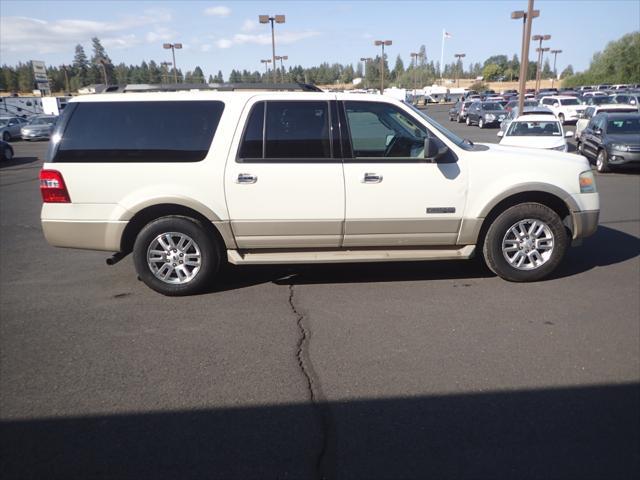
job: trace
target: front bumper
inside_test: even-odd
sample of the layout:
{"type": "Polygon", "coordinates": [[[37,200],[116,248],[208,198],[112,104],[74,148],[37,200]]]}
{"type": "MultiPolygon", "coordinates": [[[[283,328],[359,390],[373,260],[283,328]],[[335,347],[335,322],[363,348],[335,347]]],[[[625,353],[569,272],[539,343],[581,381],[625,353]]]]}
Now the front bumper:
{"type": "Polygon", "coordinates": [[[28,132],[26,133],[21,133],[21,138],[24,140],[32,140],[49,139],[50,134],[48,133],[50,132],[28,132]]]}
{"type": "Polygon", "coordinates": [[[582,211],[572,212],[571,214],[573,222],[573,239],[575,240],[585,238],[594,234],[597,230],[599,218],[599,210],[593,210],[589,211],[582,211]]]}
{"type": "Polygon", "coordinates": [[[608,160],[610,165],[622,165],[632,163],[640,163],[640,152],[632,152],[613,150],[608,151],[608,160]]]}

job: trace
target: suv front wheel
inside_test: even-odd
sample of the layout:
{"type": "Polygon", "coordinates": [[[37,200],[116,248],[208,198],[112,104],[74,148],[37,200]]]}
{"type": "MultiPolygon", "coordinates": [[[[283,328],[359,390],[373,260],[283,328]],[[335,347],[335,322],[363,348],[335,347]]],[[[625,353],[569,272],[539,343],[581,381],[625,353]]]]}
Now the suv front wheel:
{"type": "Polygon", "coordinates": [[[560,264],[568,245],[568,238],[564,225],[556,212],[544,205],[536,203],[524,203],[509,208],[499,215],[490,226],[487,232],[483,247],[483,253],[486,264],[492,271],[505,280],[518,282],[537,281],[549,275],[560,264]]]}
{"type": "Polygon", "coordinates": [[[146,225],[137,236],[133,250],[135,268],[141,280],[148,286],[159,293],[170,296],[190,295],[199,292],[206,287],[218,271],[220,266],[220,250],[215,242],[199,222],[188,217],[168,216],[156,220],[146,225]]]}

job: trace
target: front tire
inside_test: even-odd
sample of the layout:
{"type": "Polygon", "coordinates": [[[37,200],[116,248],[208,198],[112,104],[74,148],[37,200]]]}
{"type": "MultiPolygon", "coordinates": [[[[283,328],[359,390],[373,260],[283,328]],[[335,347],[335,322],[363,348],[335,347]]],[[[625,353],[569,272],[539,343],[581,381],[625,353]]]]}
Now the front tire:
{"type": "Polygon", "coordinates": [[[599,173],[607,173],[611,171],[608,161],[608,156],[606,150],[602,149],[598,153],[596,160],[596,168],[599,173]]]}
{"type": "Polygon", "coordinates": [[[471,125],[470,117],[468,116],[467,115],[466,121],[466,125],[469,126],[471,125]]]}
{"type": "Polygon", "coordinates": [[[3,153],[3,159],[9,161],[13,159],[13,151],[10,146],[5,146],[3,153]]]}
{"type": "Polygon", "coordinates": [[[201,223],[191,218],[176,216],[166,216],[158,219],[146,225],[137,236],[133,249],[135,267],[139,277],[147,286],[164,295],[171,296],[189,295],[201,292],[211,281],[219,270],[221,262],[221,251],[216,241],[205,229],[201,223]]]}
{"type": "Polygon", "coordinates": [[[526,282],[539,280],[547,276],[556,269],[564,256],[569,242],[566,230],[558,214],[548,207],[538,203],[523,203],[509,208],[499,215],[488,228],[483,245],[483,255],[488,268],[505,280],[517,282],[526,282]]]}
{"type": "Polygon", "coordinates": [[[479,118],[478,123],[478,127],[481,129],[485,128],[484,127],[484,122],[482,118],[479,118]]]}
{"type": "Polygon", "coordinates": [[[463,121],[462,117],[460,116],[462,115],[457,115],[457,123],[462,123],[463,121]]]}
{"type": "Polygon", "coordinates": [[[10,136],[9,132],[5,131],[2,136],[3,141],[8,142],[11,140],[11,134],[10,136]]]}

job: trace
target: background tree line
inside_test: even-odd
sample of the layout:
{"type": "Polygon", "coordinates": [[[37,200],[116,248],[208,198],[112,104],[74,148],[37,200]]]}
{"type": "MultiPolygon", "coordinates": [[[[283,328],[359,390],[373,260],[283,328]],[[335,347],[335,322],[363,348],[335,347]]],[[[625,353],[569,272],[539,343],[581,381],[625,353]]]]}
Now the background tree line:
{"type": "MultiPolygon", "coordinates": [[[[88,57],[82,45],[76,45],[73,61],[66,65],[47,67],[52,91],[67,91],[67,81],[70,92],[88,85],[104,83],[105,73],[110,84],[150,83],[173,83],[176,76],[179,82],[192,83],[222,83],[226,80],[231,83],[256,83],[272,81],[272,71],[267,72],[232,69],[227,80],[219,69],[217,74],[206,77],[200,66],[185,72],[163,62],[159,64],[153,60],[143,61],[138,65],[114,64],[98,38],[94,37],[92,41],[92,56],[88,57]]],[[[581,73],[575,74],[571,65],[563,69],[560,75],[565,86],[604,83],[640,83],[640,32],[633,32],[608,45],[603,52],[596,53],[588,70],[581,73]]],[[[278,81],[311,83],[320,85],[349,84],[356,78],[362,78],[363,82],[359,86],[367,88],[378,88],[380,83],[380,55],[370,61],[353,64],[326,63],[306,68],[299,65],[276,69],[278,81]]],[[[385,86],[395,86],[405,88],[421,87],[433,84],[440,76],[440,64],[427,57],[426,47],[421,45],[418,56],[405,63],[401,55],[396,56],[392,69],[386,54],[382,64],[385,74],[385,86]]],[[[462,61],[448,63],[443,66],[442,77],[449,79],[474,79],[483,76],[484,81],[515,81],[519,79],[520,62],[516,54],[510,59],[505,55],[493,55],[483,62],[469,63],[465,66],[462,61]]],[[[1,65],[0,70],[0,90],[30,92],[35,88],[31,63],[21,63],[15,66],[1,65]]],[[[550,78],[554,75],[548,56],[544,61],[541,74],[542,78],[550,78]]],[[[526,79],[531,80],[535,78],[537,63],[530,61],[526,79]]]]}

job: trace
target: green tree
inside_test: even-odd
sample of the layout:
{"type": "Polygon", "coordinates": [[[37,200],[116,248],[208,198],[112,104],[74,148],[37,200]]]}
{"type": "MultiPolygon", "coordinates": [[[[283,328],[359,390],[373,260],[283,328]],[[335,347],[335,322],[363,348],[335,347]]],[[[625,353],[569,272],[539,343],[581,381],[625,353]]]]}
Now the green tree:
{"type": "MultiPolygon", "coordinates": [[[[75,51],[73,63],[72,65],[73,69],[73,76],[76,79],[73,83],[81,87],[86,85],[90,83],[88,79],[89,75],[89,70],[90,66],[88,61],[87,56],[82,45],[78,43],[75,47],[75,51]]],[[[78,86],[73,89],[77,90],[78,86]]]]}
{"type": "Polygon", "coordinates": [[[395,81],[397,81],[401,77],[405,70],[404,65],[404,64],[400,55],[398,54],[396,58],[396,59],[393,71],[391,73],[391,78],[395,81]]]}
{"type": "Polygon", "coordinates": [[[197,66],[196,66],[194,70],[192,75],[192,79],[193,83],[204,83],[205,81],[205,77],[201,67],[197,66]]]}
{"type": "Polygon", "coordinates": [[[544,63],[543,68],[541,74],[541,78],[545,78],[547,79],[553,77],[553,72],[551,69],[550,62],[548,58],[544,60],[544,63]]]}
{"type": "Polygon", "coordinates": [[[101,63],[104,63],[104,67],[107,77],[107,82],[112,83],[113,79],[113,67],[112,62],[101,43],[98,37],[94,37],[90,40],[92,41],[93,54],[91,58],[91,63],[90,76],[94,84],[95,83],[104,83],[103,74],[101,63]]]}
{"type": "Polygon", "coordinates": [[[219,69],[217,74],[213,79],[213,83],[224,83],[224,79],[221,69],[220,71],[219,69]]]}
{"type": "Polygon", "coordinates": [[[574,71],[572,65],[570,64],[563,70],[562,71],[560,75],[560,78],[563,79],[571,76],[574,75],[574,71]]]}
{"type": "Polygon", "coordinates": [[[482,71],[482,75],[485,81],[491,81],[495,80],[502,74],[502,70],[500,66],[494,63],[490,63],[485,65],[482,71]]]}

